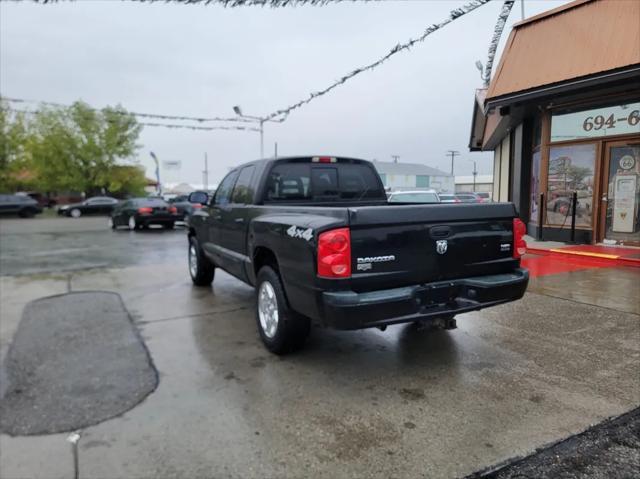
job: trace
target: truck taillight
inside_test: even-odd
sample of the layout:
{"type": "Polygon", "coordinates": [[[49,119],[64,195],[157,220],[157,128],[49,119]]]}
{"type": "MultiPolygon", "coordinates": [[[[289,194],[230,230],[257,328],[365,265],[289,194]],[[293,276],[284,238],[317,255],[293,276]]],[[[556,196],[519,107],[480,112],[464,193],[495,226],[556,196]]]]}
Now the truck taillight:
{"type": "Polygon", "coordinates": [[[337,162],[337,158],[333,157],[319,156],[321,157],[313,157],[311,161],[314,163],[335,163],[337,162]]]}
{"type": "Polygon", "coordinates": [[[321,233],[318,238],[318,245],[317,266],[318,276],[325,278],[347,278],[351,276],[351,255],[350,232],[349,228],[339,228],[321,233]]]}
{"type": "Polygon", "coordinates": [[[151,214],[153,211],[154,210],[150,207],[140,207],[142,208],[138,208],[138,213],[143,214],[151,214]]]}
{"type": "Polygon", "coordinates": [[[169,206],[168,212],[172,214],[176,214],[177,212],[177,208],[175,206],[171,206],[170,208],[169,206]]]}
{"type": "Polygon", "coordinates": [[[526,225],[518,218],[513,218],[513,257],[517,259],[522,257],[526,252],[527,245],[524,237],[526,233],[526,225]]]}

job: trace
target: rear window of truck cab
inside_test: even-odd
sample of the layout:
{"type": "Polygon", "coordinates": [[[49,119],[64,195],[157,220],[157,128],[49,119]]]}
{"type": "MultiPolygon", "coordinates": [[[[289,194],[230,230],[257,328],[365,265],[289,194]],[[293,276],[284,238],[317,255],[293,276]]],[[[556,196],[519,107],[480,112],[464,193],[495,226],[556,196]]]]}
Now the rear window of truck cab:
{"type": "Polygon", "coordinates": [[[366,163],[336,161],[332,163],[314,163],[310,160],[278,163],[273,166],[267,178],[265,201],[307,201],[378,200],[386,198],[382,185],[375,171],[366,163]]]}

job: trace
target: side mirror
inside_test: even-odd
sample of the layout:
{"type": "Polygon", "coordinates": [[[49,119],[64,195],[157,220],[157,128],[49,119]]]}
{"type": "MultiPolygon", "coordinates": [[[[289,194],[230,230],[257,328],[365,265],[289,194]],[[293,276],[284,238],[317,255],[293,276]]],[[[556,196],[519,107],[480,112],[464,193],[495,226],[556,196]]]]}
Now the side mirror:
{"type": "Polygon", "coordinates": [[[196,191],[189,194],[188,201],[191,203],[207,204],[209,199],[209,195],[206,192],[202,191],[196,191]]]}

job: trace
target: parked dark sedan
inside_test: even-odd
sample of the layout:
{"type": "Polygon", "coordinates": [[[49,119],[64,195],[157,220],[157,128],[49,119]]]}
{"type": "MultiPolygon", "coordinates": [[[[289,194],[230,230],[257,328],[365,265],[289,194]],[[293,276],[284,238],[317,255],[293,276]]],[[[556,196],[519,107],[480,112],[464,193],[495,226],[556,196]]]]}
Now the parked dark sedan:
{"type": "Polygon", "coordinates": [[[68,216],[77,218],[83,215],[110,215],[115,207],[119,202],[117,199],[109,197],[92,197],[80,203],[65,205],[58,208],[58,215],[68,216]]]}
{"type": "Polygon", "coordinates": [[[42,213],[42,208],[37,201],[25,195],[12,195],[0,194],[0,214],[7,215],[17,215],[24,218],[32,217],[36,214],[42,213]]]}
{"type": "Polygon", "coordinates": [[[180,216],[182,221],[188,222],[189,217],[192,215],[195,210],[202,208],[202,205],[198,203],[191,203],[188,199],[188,195],[181,195],[176,197],[169,200],[169,203],[177,208],[178,215],[180,216]]]}
{"type": "Polygon", "coordinates": [[[133,198],[125,201],[119,204],[113,211],[110,220],[110,225],[113,230],[120,226],[125,226],[132,230],[145,228],[151,225],[160,225],[168,229],[172,229],[176,221],[180,221],[182,219],[175,206],[170,205],[165,201],[159,198],[133,198]]]}

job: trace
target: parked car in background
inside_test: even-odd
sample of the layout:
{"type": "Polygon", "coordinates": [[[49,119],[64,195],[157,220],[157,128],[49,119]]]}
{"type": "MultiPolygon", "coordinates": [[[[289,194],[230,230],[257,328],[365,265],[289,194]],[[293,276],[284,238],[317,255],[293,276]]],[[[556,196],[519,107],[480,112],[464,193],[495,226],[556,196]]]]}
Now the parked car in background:
{"type": "Polygon", "coordinates": [[[461,203],[461,200],[457,198],[455,194],[443,193],[439,193],[439,198],[441,203],[461,203]]]}
{"type": "Polygon", "coordinates": [[[160,198],[150,198],[135,198],[126,200],[117,205],[113,211],[109,220],[110,226],[113,230],[121,226],[125,226],[132,230],[146,228],[152,225],[160,225],[168,229],[173,229],[176,221],[180,221],[181,219],[176,206],[171,205],[167,202],[160,198]]]}
{"type": "Polygon", "coordinates": [[[0,194],[0,214],[5,215],[17,215],[24,218],[29,218],[34,216],[34,215],[42,213],[42,208],[37,201],[26,195],[16,195],[0,194]]]}
{"type": "Polygon", "coordinates": [[[483,199],[483,201],[492,201],[491,196],[489,192],[476,192],[475,194],[479,197],[483,199]]]}
{"type": "Polygon", "coordinates": [[[482,203],[484,200],[479,196],[475,193],[467,192],[469,193],[459,193],[455,194],[455,198],[456,198],[462,203],[482,203]]]}
{"type": "Polygon", "coordinates": [[[388,197],[388,202],[393,203],[440,203],[440,199],[438,195],[435,191],[421,190],[415,191],[404,191],[392,192],[388,197]]]}
{"type": "Polygon", "coordinates": [[[62,206],[58,208],[58,215],[77,218],[83,215],[110,215],[114,208],[120,202],[117,199],[109,197],[93,197],[81,202],[62,206]]]}
{"type": "Polygon", "coordinates": [[[41,208],[51,208],[57,205],[57,202],[55,198],[49,196],[39,192],[18,192],[17,195],[24,195],[29,197],[36,201],[41,208]]]}
{"type": "Polygon", "coordinates": [[[198,203],[191,203],[188,199],[188,195],[179,195],[168,200],[168,203],[176,207],[178,215],[182,218],[179,219],[182,221],[188,222],[189,218],[195,210],[202,208],[202,205],[198,203]]]}

